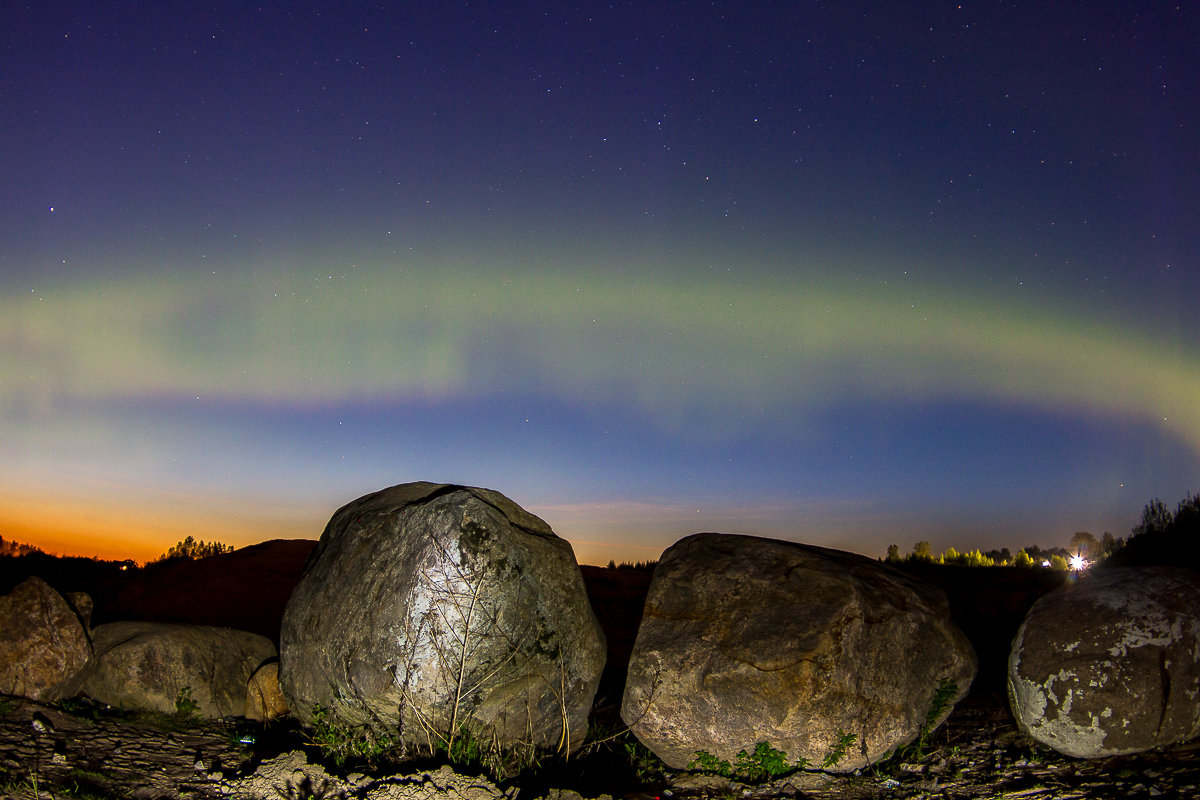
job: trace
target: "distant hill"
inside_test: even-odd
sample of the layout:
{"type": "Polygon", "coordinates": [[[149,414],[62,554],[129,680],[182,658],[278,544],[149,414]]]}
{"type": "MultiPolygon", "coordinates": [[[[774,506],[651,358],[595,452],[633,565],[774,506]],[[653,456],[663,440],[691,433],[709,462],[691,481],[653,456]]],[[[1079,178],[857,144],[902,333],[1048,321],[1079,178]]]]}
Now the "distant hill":
{"type": "Polygon", "coordinates": [[[224,626],[247,630],[277,639],[283,610],[315,540],[272,540],[223,554],[200,559],[173,558],[138,567],[133,561],[108,561],[79,557],[50,555],[34,548],[19,555],[0,555],[0,594],[6,594],[28,577],[37,575],[61,593],[81,591],[91,595],[94,605],[92,625],[123,620],[143,620],[224,626]]]}
{"type": "Polygon", "coordinates": [[[20,555],[0,555],[0,594],[7,594],[17,585],[32,576],[39,576],[60,593],[79,591],[86,592],[94,598],[106,596],[110,591],[111,586],[136,566],[132,561],[106,561],[90,558],[71,556],[53,556],[35,548],[20,555]]]}
{"type": "Polygon", "coordinates": [[[255,632],[277,641],[283,611],[309,554],[316,545],[315,539],[285,540],[277,539],[245,547],[232,552],[199,559],[169,559],[149,564],[115,585],[114,590],[103,602],[96,598],[95,623],[130,619],[224,626],[255,632]]]}

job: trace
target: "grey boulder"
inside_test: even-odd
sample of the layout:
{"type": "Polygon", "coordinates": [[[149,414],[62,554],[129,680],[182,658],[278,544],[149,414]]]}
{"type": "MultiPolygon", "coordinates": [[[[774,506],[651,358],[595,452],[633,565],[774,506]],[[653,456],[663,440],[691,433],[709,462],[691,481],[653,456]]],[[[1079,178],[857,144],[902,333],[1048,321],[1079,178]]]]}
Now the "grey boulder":
{"type": "Polygon", "coordinates": [[[1193,571],[1171,567],[1101,568],[1040,598],[1029,611],[1014,640],[1008,664],[1008,690],[1011,709],[1019,727],[1032,738],[1064,754],[1084,758],[1129,754],[1190,740],[1200,734],[1200,581],[1193,571]]]}
{"type": "Polygon", "coordinates": [[[280,680],[292,714],[310,723],[320,708],[345,724],[369,726],[382,734],[397,735],[406,743],[435,748],[447,747],[464,734],[501,750],[542,749],[573,750],[583,743],[590,708],[605,660],[605,639],[591,608],[571,546],[542,521],[501,494],[487,489],[413,482],[389,488],[353,501],[333,514],[285,609],[281,634],[280,680]]]}
{"type": "Polygon", "coordinates": [[[267,638],[257,634],[225,628],[138,621],[126,621],[99,625],[93,632],[96,660],[83,685],[83,691],[95,700],[123,709],[169,713],[190,709],[199,717],[212,718],[246,715],[248,681],[261,665],[276,657],[276,646],[267,638]]]}
{"type": "Polygon", "coordinates": [[[703,533],[684,538],[664,552],[654,574],[631,659],[621,715],[638,739],[673,769],[687,768],[699,751],[732,763],[742,749],[752,754],[760,741],[786,753],[789,762],[846,772],[871,764],[919,736],[923,726],[940,724],[969,688],[977,667],[970,644],[951,621],[944,593],[877,562],[846,552],[756,537],[703,533]],[[940,707],[929,720],[937,696],[940,707]]]}
{"type": "MultiPolygon", "coordinates": [[[[90,664],[92,648],[85,625],[76,611],[61,595],[40,578],[32,577],[15,587],[11,593],[0,598],[0,694],[23,696],[36,700],[51,701],[71,696],[77,691],[83,673],[90,664]]],[[[91,603],[85,594],[79,593],[77,601],[91,603]]]]}

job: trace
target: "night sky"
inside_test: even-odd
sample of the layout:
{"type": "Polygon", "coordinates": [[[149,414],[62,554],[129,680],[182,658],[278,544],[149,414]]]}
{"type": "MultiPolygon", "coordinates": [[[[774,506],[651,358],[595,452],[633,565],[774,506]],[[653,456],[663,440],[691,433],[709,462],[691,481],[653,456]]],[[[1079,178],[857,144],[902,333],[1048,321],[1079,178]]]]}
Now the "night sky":
{"type": "Polygon", "coordinates": [[[1152,497],[1173,503],[1200,487],[1200,16],[1196,4],[1038,2],[1009,3],[247,3],[239,2],[3,3],[0,23],[0,535],[64,552],[148,559],[187,535],[241,545],[278,537],[317,537],[335,508],[367,492],[415,479],[493,487],[548,521],[586,563],[652,558],[681,536],[703,530],[763,534],[877,555],[927,539],[935,550],[1065,545],[1074,531],[1126,535],[1152,497]]]}

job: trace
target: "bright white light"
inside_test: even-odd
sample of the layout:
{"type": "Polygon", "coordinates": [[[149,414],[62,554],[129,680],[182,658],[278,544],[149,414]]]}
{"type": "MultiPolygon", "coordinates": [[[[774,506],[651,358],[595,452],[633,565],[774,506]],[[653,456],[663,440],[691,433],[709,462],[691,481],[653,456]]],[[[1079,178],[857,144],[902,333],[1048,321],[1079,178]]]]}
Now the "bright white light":
{"type": "Polygon", "coordinates": [[[1069,562],[1071,570],[1080,570],[1084,569],[1088,566],[1088,562],[1080,555],[1075,555],[1070,558],[1069,562]]]}

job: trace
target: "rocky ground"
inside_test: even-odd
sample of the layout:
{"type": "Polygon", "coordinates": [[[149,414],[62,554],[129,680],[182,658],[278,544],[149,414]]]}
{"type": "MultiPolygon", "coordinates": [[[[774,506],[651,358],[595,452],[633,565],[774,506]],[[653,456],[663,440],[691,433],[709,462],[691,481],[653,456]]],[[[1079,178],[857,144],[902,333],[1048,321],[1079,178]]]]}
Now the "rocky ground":
{"type": "Polygon", "coordinates": [[[1146,754],[1089,761],[1068,759],[1035,744],[1017,731],[999,696],[973,695],[957,708],[923,756],[852,776],[802,772],[766,785],[746,786],[712,775],[659,772],[653,765],[625,755],[621,766],[587,764],[598,755],[585,755],[565,768],[550,768],[526,781],[498,787],[486,778],[460,774],[445,766],[365,775],[321,765],[318,752],[243,743],[256,729],[220,723],[181,722],[172,718],[104,714],[81,704],[62,709],[8,697],[0,706],[0,797],[25,798],[125,797],[152,800],[160,798],[360,798],[364,799],[446,797],[480,800],[544,797],[548,800],[574,800],[579,797],[680,798],[748,798],[787,797],[832,800],[1009,798],[1027,800],[1087,798],[1200,798],[1200,743],[1146,754]]]}
{"type": "MultiPolygon", "coordinates": [[[[1019,734],[1003,700],[1004,671],[1009,643],[1032,602],[1063,580],[1049,571],[989,570],[913,565],[911,570],[946,590],[955,619],[971,639],[981,663],[974,690],[937,732],[927,754],[856,775],[799,773],[767,785],[744,786],[719,777],[685,773],[663,774],[660,764],[625,736],[585,749],[566,765],[548,759],[537,773],[502,786],[440,766],[367,770],[361,765],[334,769],[293,730],[282,736],[250,726],[108,712],[77,702],[55,707],[0,696],[0,800],[7,798],[238,798],[303,800],[459,797],[463,800],[617,798],[683,800],[785,797],[836,800],[968,800],[1073,800],[1077,798],[1200,798],[1200,743],[1134,756],[1082,761],[1062,757],[1019,734]]],[[[0,574],[9,589],[29,574],[44,574],[59,591],[88,590],[96,600],[98,622],[124,618],[225,625],[245,630],[278,632],[281,611],[312,542],[281,541],[198,562],[167,563],[142,571],[96,574],[94,563],[73,573],[57,562],[38,565],[35,573],[23,562],[0,574]]],[[[594,718],[614,734],[620,729],[616,711],[650,576],[648,571],[583,567],[589,596],[608,637],[609,657],[594,718]]]]}

